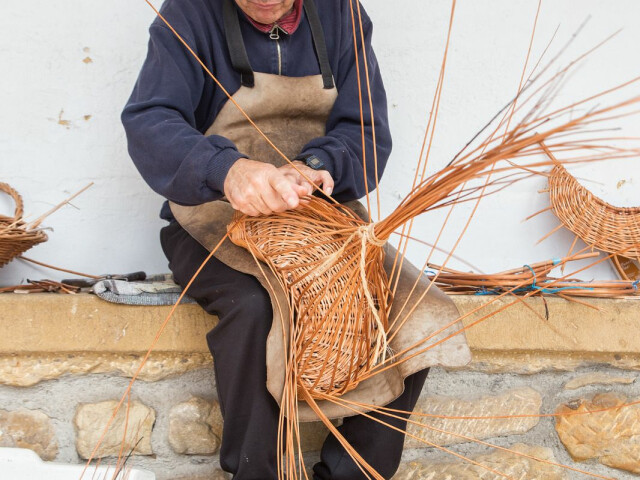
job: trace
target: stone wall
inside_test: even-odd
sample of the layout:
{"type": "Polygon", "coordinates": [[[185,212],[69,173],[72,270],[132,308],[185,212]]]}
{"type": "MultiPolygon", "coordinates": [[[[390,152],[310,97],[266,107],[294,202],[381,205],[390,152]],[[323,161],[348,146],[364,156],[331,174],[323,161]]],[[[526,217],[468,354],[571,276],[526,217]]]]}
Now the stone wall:
{"type": "MultiPolygon", "coordinates": [[[[640,474],[640,404],[614,410],[608,408],[640,400],[640,385],[635,381],[640,363],[639,304],[632,301],[589,301],[590,307],[548,298],[549,319],[539,299],[530,299],[527,306],[519,303],[470,330],[468,338],[474,357],[472,364],[455,372],[433,367],[417,409],[429,417],[413,416],[398,479],[487,479],[500,478],[533,479],[573,479],[589,477],[553,464],[560,463],[608,478],[631,479],[640,474]],[[561,418],[535,416],[555,412],[572,414],[561,418]],[[475,419],[461,418],[487,416],[517,416],[513,418],[475,419]]],[[[130,307],[110,305],[90,296],[0,295],[0,445],[30,448],[44,459],[78,464],[88,457],[167,311],[162,307],[130,307]]],[[[131,395],[131,403],[117,417],[96,456],[104,463],[113,463],[120,452],[125,425],[127,429],[125,454],[133,453],[128,463],[154,471],[159,480],[192,480],[226,478],[220,469],[217,456],[223,424],[216,399],[212,363],[203,336],[216,320],[193,306],[182,306],[168,327],[131,395]]],[[[306,424],[303,433],[307,462],[312,465],[326,432],[321,424],[306,424]]],[[[469,312],[488,300],[475,297],[454,297],[461,312],[469,312]]],[[[468,324],[488,312],[479,311],[465,319],[468,324]]],[[[498,301],[491,309],[506,305],[498,301]]]]}

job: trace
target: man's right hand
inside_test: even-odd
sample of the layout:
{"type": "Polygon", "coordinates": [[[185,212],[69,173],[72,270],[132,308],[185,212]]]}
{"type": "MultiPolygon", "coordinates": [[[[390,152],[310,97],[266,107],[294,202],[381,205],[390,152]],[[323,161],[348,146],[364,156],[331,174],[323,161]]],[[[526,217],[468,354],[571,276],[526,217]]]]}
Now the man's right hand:
{"type": "Polygon", "coordinates": [[[241,158],[235,162],[229,170],[224,183],[224,193],[233,208],[251,216],[266,215],[276,212],[281,212],[295,208],[299,205],[301,197],[310,194],[309,190],[306,186],[298,184],[273,165],[244,158],[241,158]]]}

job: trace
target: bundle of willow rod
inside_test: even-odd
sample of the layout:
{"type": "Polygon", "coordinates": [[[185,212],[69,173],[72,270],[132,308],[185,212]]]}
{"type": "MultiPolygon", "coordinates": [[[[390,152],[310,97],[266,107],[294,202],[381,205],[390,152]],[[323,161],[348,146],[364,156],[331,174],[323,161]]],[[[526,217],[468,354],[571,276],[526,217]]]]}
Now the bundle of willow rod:
{"type": "MultiPolygon", "coordinates": [[[[383,359],[386,351],[387,319],[391,303],[389,283],[383,267],[384,254],[382,247],[396,229],[425,212],[463,201],[480,198],[505,181],[499,174],[521,167],[511,164],[498,167],[499,162],[543,155],[547,149],[578,150],[583,145],[554,143],[556,137],[596,122],[618,109],[640,102],[640,97],[616,105],[592,110],[581,116],[547,127],[560,119],[565,108],[549,116],[540,112],[540,103],[519,123],[503,135],[492,135],[478,147],[418,184],[391,215],[377,223],[364,223],[346,209],[314,197],[299,209],[269,216],[249,217],[238,213],[229,227],[230,237],[233,242],[246,248],[271,268],[290,298],[295,315],[295,329],[292,346],[298,386],[313,395],[343,393],[356,387],[361,376],[383,359]],[[468,187],[471,181],[484,178],[484,184],[468,187]]],[[[549,165],[551,160],[526,163],[526,170],[549,165]]],[[[582,161],[599,158],[595,155],[578,159],[582,161]]]]}
{"type": "Polygon", "coordinates": [[[591,281],[587,282],[575,279],[568,279],[560,280],[548,275],[551,270],[557,266],[573,261],[591,258],[600,254],[594,253],[589,253],[566,258],[535,263],[518,268],[493,274],[483,274],[457,271],[453,269],[429,263],[430,270],[425,273],[434,279],[439,288],[451,295],[461,294],[498,295],[506,292],[523,295],[531,293],[535,294],[608,298],[615,298],[640,295],[640,289],[637,282],[631,281],[591,281]]]}
{"type": "Polygon", "coordinates": [[[23,204],[22,199],[18,192],[6,183],[0,183],[0,190],[12,197],[15,203],[15,212],[13,217],[0,216],[0,268],[13,259],[34,246],[40,243],[45,242],[48,238],[44,231],[35,225],[26,223],[23,219],[23,204]]]}

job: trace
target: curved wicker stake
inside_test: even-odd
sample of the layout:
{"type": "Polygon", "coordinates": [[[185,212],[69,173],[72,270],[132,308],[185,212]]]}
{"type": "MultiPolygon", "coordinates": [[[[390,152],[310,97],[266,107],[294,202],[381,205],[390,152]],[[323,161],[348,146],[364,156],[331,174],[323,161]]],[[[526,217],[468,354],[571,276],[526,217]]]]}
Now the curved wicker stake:
{"type": "MultiPolygon", "coordinates": [[[[359,56],[358,49],[358,45],[355,20],[353,8],[353,0],[349,0],[353,38],[354,54],[355,58],[356,72],[358,87],[359,110],[360,116],[361,140],[363,171],[363,179],[365,190],[366,203],[368,216],[371,218],[372,212],[369,195],[369,191],[367,173],[366,146],[366,137],[365,132],[362,87],[359,56]]],[[[366,80],[367,78],[367,87],[369,87],[368,69],[365,55],[364,64],[367,69],[366,80]]],[[[372,106],[370,111],[372,123],[375,127],[372,106]]],[[[362,24],[359,35],[363,36],[362,24]]],[[[363,54],[365,54],[364,43],[363,38],[363,54]]],[[[375,135],[374,137],[374,150],[375,148],[375,135]]],[[[370,90],[369,95],[370,98],[370,90]]]]}
{"type": "Polygon", "coordinates": [[[72,195],[55,206],[32,222],[29,222],[26,226],[27,229],[37,229],[44,219],[46,218],[64,206],[71,203],[70,202],[95,184],[91,181],[90,183],[72,195]]]}

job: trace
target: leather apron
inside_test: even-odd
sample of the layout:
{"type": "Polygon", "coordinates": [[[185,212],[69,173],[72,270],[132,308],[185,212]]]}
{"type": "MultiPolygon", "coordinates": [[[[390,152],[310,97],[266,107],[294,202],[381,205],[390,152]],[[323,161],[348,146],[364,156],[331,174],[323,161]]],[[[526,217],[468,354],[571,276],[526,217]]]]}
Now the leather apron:
{"type": "MultiPolygon", "coordinates": [[[[242,86],[232,97],[288,158],[294,158],[309,141],[326,134],[326,123],[338,94],[329,63],[323,32],[313,0],[304,0],[304,7],[311,29],[321,72],[320,76],[290,77],[255,72],[251,69],[240,30],[238,11],[233,0],[224,0],[225,32],[234,69],[240,73],[242,86]]],[[[289,311],[287,297],[273,274],[266,268],[260,269],[249,252],[227,240],[216,253],[217,258],[232,268],[256,277],[269,293],[273,309],[273,320],[267,343],[267,388],[279,404],[284,390],[285,355],[283,337],[288,331],[289,311]]],[[[360,383],[358,387],[344,395],[344,399],[377,406],[386,405],[403,393],[405,377],[430,366],[462,366],[470,361],[470,353],[463,333],[414,358],[360,383]]],[[[433,285],[429,292],[390,344],[395,353],[403,350],[455,320],[459,315],[454,303],[433,285]]],[[[220,200],[197,206],[188,207],[171,203],[171,210],[176,219],[188,233],[208,250],[213,249],[225,235],[234,212],[228,201],[220,200]]],[[[206,133],[224,136],[234,142],[238,149],[250,158],[280,166],[286,163],[246,120],[233,103],[227,101],[206,133]]],[[[390,319],[395,317],[395,313],[403,305],[420,271],[405,260],[390,319]]],[[[330,419],[354,415],[353,410],[320,400],[318,404],[330,419]]],[[[318,417],[305,402],[299,402],[299,421],[316,421],[318,417]]],[[[412,306],[427,287],[428,281],[423,275],[408,305],[412,306]]],[[[458,323],[427,342],[431,344],[461,328],[458,323]]],[[[389,272],[396,252],[388,245],[385,267],[389,272]]],[[[357,202],[348,205],[365,219],[367,211],[357,202]]]]}

